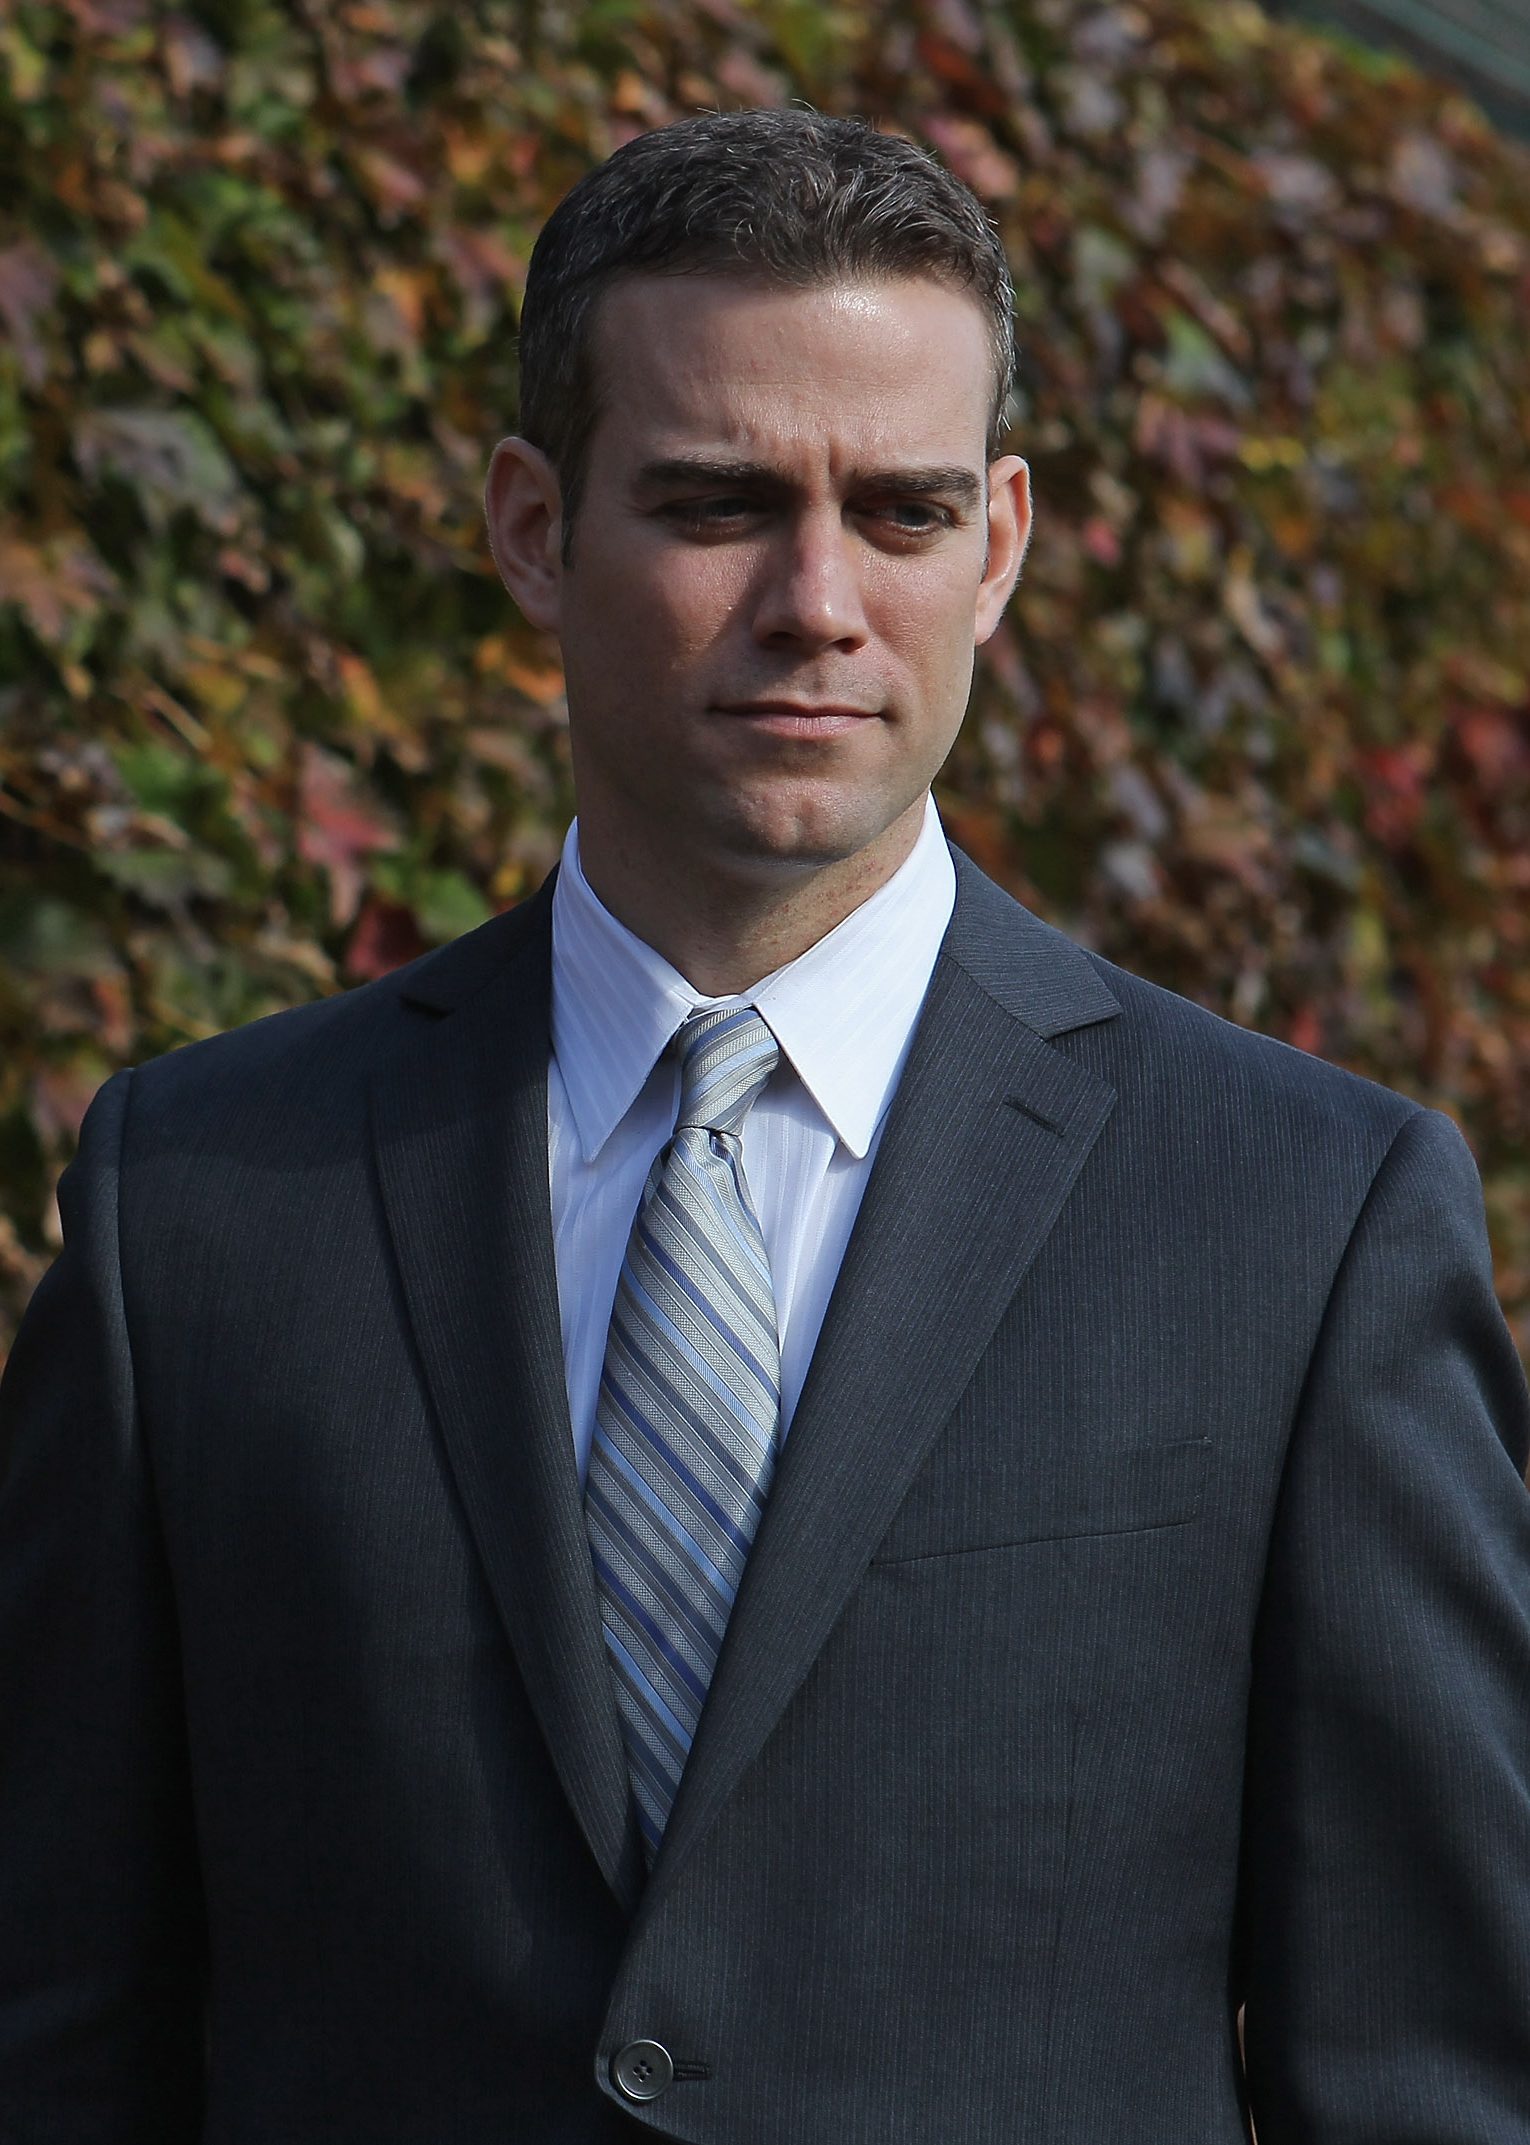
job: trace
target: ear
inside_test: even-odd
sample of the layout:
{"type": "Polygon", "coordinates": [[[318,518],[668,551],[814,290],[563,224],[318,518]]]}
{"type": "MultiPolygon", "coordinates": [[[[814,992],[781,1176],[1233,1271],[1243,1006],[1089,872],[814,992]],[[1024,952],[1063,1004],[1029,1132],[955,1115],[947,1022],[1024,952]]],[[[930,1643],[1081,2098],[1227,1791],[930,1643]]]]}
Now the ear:
{"type": "Polygon", "coordinates": [[[501,578],[526,619],[536,627],[556,633],[559,625],[562,568],[561,559],[562,507],[560,482],[547,456],[523,438],[512,436],[498,442],[490,462],[485,491],[486,520],[491,548],[501,578]]]}
{"type": "Polygon", "coordinates": [[[975,641],[982,645],[996,629],[1019,575],[1030,537],[1032,517],[1028,465],[1019,457],[1010,455],[993,462],[989,471],[988,548],[983,577],[976,596],[975,641]]]}

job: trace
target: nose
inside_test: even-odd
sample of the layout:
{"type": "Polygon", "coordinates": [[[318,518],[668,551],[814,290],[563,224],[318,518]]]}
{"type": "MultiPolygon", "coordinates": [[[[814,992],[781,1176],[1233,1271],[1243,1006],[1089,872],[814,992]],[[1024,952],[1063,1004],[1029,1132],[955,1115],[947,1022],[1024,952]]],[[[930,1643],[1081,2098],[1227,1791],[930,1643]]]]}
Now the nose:
{"type": "Polygon", "coordinates": [[[835,515],[802,515],[782,531],[778,543],[771,545],[757,585],[754,624],[755,637],[762,645],[820,650],[835,646],[854,648],[864,644],[868,634],[853,538],[835,515]]]}

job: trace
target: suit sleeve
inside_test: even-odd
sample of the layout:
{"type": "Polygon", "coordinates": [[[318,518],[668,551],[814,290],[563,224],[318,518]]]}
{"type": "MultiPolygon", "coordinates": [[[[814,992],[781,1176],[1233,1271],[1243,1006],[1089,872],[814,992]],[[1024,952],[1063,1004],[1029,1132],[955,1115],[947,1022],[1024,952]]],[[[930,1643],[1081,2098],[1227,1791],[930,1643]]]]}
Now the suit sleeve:
{"type": "Polygon", "coordinates": [[[1404,1122],[1372,1185],[1335,1279],[1295,1424],[1273,1532],[1252,1668],[1239,1943],[1250,2105],[1260,2145],[1530,2145],[1530,1497],[1522,1481],[1530,1444],[1530,1395],[1494,1291],[1479,1177],[1465,1140],[1442,1113],[1422,1110],[1404,1122]]]}
{"type": "Polygon", "coordinates": [[[66,1247],[34,1295],[0,1389],[0,1975],[0,2137],[9,2145],[188,2145],[200,2132],[206,1942],[193,1836],[174,1606],[138,1412],[118,1261],[119,1163],[132,1075],[121,1074],[101,1091],[87,1117],[80,1152],[59,1189],[66,1247]]]}

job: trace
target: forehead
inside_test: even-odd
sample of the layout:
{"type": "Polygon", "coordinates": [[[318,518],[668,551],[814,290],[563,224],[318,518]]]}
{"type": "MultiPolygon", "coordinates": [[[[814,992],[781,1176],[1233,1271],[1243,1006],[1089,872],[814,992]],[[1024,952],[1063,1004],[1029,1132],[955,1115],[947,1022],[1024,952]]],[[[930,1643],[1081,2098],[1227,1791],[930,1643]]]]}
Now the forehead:
{"type": "Polygon", "coordinates": [[[993,361],[984,314],[971,296],[933,279],[857,280],[795,288],[728,275],[632,274],[605,293],[596,315],[594,349],[602,411],[594,443],[600,458],[648,455],[680,444],[783,458],[841,448],[857,457],[984,460],[993,388],[993,361]]]}

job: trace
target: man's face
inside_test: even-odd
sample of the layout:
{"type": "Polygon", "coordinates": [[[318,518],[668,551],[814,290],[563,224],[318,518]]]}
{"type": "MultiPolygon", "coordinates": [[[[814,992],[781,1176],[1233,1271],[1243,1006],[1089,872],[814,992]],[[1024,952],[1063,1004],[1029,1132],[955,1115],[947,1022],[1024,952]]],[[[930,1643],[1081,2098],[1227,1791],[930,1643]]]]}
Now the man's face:
{"type": "Polygon", "coordinates": [[[606,405],[592,437],[569,565],[554,564],[560,531],[547,532],[548,615],[563,644],[582,844],[588,860],[640,866],[659,850],[733,879],[819,868],[913,832],[915,810],[953,743],[967,702],[975,645],[994,629],[1017,570],[1029,519],[1022,463],[996,463],[992,550],[986,441],[993,372],[983,315],[972,298],[928,279],[790,289],[723,276],[634,276],[620,282],[599,305],[595,352],[606,405]]]}

